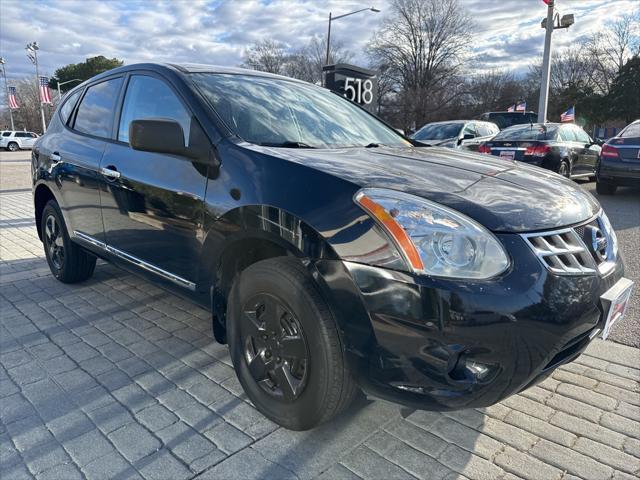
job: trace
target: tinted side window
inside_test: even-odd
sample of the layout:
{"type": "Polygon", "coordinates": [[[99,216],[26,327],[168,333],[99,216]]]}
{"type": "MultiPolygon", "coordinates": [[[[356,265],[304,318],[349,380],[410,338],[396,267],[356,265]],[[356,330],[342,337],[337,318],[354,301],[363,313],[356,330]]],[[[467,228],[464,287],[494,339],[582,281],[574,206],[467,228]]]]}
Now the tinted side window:
{"type": "Polygon", "coordinates": [[[9,131],[7,132],[3,132],[2,135],[3,137],[7,137],[11,136],[11,133],[13,133],[9,131]]]}
{"type": "Polygon", "coordinates": [[[476,126],[478,133],[479,136],[487,136],[495,134],[498,130],[494,127],[487,123],[477,123],[476,126]]]}
{"type": "Polygon", "coordinates": [[[475,124],[471,123],[470,123],[466,125],[462,133],[463,136],[469,134],[474,136],[474,138],[477,134],[476,133],[475,124]]]}
{"type": "Polygon", "coordinates": [[[23,132],[19,132],[15,134],[15,137],[18,137],[23,138],[29,136],[25,133],[23,132]]]}
{"type": "Polygon", "coordinates": [[[108,80],[89,87],[78,108],[74,125],[74,129],[80,132],[102,137],[109,138],[111,134],[113,114],[122,81],[122,77],[108,80]]]}
{"type": "Polygon", "coordinates": [[[590,139],[588,134],[581,128],[577,127],[573,127],[574,132],[576,139],[576,141],[583,143],[590,143],[590,139]]]}
{"type": "Polygon", "coordinates": [[[573,129],[568,126],[560,129],[559,139],[562,141],[567,141],[572,142],[577,141],[575,135],[573,131],[573,129]]]}
{"type": "Polygon", "coordinates": [[[67,98],[63,104],[60,109],[60,116],[64,124],[66,124],[73,109],[80,95],[81,91],[77,91],[67,98]]]}
{"type": "Polygon", "coordinates": [[[185,136],[185,145],[188,144],[191,120],[191,116],[187,110],[169,87],[162,81],[153,77],[140,75],[136,75],[131,77],[128,85],[119,126],[118,141],[129,142],[129,125],[131,121],[150,118],[161,118],[174,120],[181,125],[185,136]]]}

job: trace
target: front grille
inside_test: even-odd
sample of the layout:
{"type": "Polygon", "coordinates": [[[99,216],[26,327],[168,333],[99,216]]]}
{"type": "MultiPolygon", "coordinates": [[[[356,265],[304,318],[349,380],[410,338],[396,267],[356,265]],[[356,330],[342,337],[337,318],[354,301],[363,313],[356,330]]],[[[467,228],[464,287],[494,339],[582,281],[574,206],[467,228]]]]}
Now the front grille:
{"type": "Polygon", "coordinates": [[[547,233],[529,234],[524,236],[538,257],[549,270],[556,274],[575,275],[583,275],[595,273],[596,266],[593,259],[575,230],[570,228],[547,233]]]}
{"type": "Polygon", "coordinates": [[[617,251],[615,234],[610,229],[607,222],[605,222],[599,217],[576,227],[568,227],[554,231],[523,234],[524,238],[545,267],[555,274],[564,275],[590,275],[598,271],[602,274],[607,273],[615,264],[615,258],[617,251]],[[588,227],[592,227],[602,233],[606,240],[602,245],[603,250],[599,255],[590,242],[585,240],[588,227]]]}

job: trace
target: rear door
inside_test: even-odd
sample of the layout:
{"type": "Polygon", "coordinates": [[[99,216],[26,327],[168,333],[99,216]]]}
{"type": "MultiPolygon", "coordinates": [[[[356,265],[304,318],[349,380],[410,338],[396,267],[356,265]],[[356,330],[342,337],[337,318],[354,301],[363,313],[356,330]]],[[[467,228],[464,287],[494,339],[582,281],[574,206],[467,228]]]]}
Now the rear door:
{"type": "Polygon", "coordinates": [[[59,110],[59,120],[64,126],[46,135],[42,153],[48,157],[50,167],[60,188],[61,204],[69,233],[84,241],[93,244],[104,241],[104,231],[102,221],[100,203],[100,190],[105,180],[99,172],[100,162],[107,143],[111,141],[114,119],[114,111],[123,81],[123,76],[115,76],[89,86],[82,92],[75,93],[68,98],[59,110]],[[77,107],[74,102],[83,94],[77,107]]]}
{"type": "Polygon", "coordinates": [[[188,145],[193,119],[190,111],[179,95],[165,79],[155,74],[142,72],[130,75],[122,104],[116,141],[107,145],[101,165],[106,181],[106,188],[102,195],[102,210],[107,244],[112,253],[190,289],[195,282],[201,248],[206,180],[206,171],[185,157],[167,154],[134,150],[129,144],[129,126],[131,121],[150,118],[162,118],[174,120],[182,126],[185,137],[185,145],[188,145]]]}

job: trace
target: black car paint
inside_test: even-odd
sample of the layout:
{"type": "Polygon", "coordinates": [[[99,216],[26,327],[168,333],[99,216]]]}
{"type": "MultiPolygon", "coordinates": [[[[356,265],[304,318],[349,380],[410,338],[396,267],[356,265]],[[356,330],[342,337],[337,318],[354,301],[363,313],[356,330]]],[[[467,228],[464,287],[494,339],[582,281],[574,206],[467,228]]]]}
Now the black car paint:
{"type": "MultiPolygon", "coordinates": [[[[554,137],[546,140],[520,140],[516,139],[503,141],[496,138],[484,144],[491,149],[492,155],[499,156],[506,152],[513,153],[513,159],[519,161],[544,168],[555,172],[559,170],[560,162],[564,160],[570,163],[571,178],[589,177],[595,176],[601,149],[596,142],[561,141],[557,132],[554,137]],[[541,146],[546,145],[551,150],[542,157],[525,154],[527,147],[541,146]]],[[[532,128],[536,126],[541,124],[533,124],[532,128]]],[[[560,126],[559,131],[563,128],[560,126]]]]}
{"type": "Polygon", "coordinates": [[[225,299],[236,273],[256,260],[288,254],[303,261],[333,311],[351,367],[360,385],[371,393],[406,404],[428,409],[447,409],[489,405],[543,378],[558,364],[571,360],[587,346],[588,336],[603,320],[598,296],[623,275],[621,259],[608,277],[559,277],[548,273],[517,233],[585,223],[600,211],[597,202],[578,186],[556,175],[518,163],[439,148],[355,148],[316,150],[258,147],[233,138],[188,79],[188,73],[182,67],[146,64],[123,67],[94,78],[77,89],[100,80],[139,72],[163,77],[188,107],[210,141],[210,149],[198,159],[136,151],[115,139],[116,119],[111,139],[98,139],[71,131],[56,113],[46,135],[37,142],[32,165],[36,217],[49,197],[59,202],[71,239],[101,257],[146,276],[212,309],[215,338],[225,341],[225,299]],[[380,227],[352,201],[355,193],[363,186],[385,187],[412,193],[458,210],[494,232],[512,259],[510,268],[496,278],[480,281],[460,281],[407,273],[402,263],[383,268],[366,265],[379,250],[395,248],[380,227]],[[460,356],[495,365],[487,381],[455,373],[460,356]],[[112,181],[99,172],[107,166],[117,168],[122,177],[112,181]],[[62,157],[58,163],[50,158],[54,152],[62,157]]]}

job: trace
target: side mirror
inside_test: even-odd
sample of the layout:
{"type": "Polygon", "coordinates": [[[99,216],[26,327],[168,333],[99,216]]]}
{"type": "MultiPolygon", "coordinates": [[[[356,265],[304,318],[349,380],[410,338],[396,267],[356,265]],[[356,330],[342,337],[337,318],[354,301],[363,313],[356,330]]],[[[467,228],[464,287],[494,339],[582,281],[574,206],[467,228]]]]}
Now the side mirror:
{"type": "Polygon", "coordinates": [[[462,140],[471,140],[475,138],[475,135],[467,133],[463,135],[462,140]]]}
{"type": "Polygon", "coordinates": [[[186,155],[187,151],[184,140],[184,133],[180,124],[172,120],[162,119],[142,119],[130,121],[129,130],[129,141],[132,148],[136,150],[178,155],[186,155]]]}

